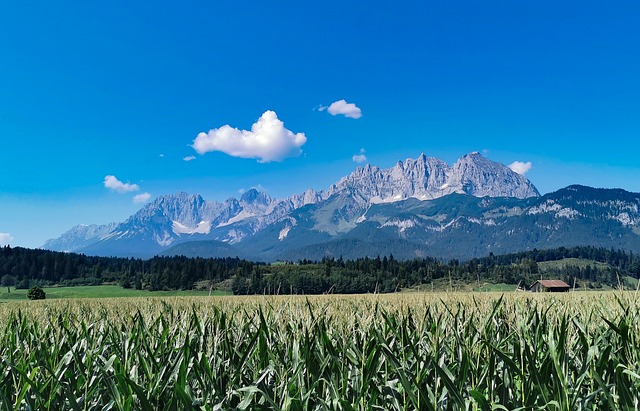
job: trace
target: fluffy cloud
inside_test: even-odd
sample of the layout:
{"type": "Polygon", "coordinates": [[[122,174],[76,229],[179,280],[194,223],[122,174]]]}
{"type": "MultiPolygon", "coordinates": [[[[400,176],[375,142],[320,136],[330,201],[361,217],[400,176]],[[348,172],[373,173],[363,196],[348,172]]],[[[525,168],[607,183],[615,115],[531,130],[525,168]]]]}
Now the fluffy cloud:
{"type": "Polygon", "coordinates": [[[357,119],[361,117],[362,115],[361,109],[352,103],[348,103],[343,99],[333,103],[328,107],[320,107],[319,110],[322,111],[326,108],[328,112],[334,116],[340,114],[350,118],[357,119]]]}
{"type": "Polygon", "coordinates": [[[513,163],[508,166],[511,170],[519,174],[524,175],[532,168],[532,163],[530,162],[526,162],[514,161],[513,163]]]}
{"type": "Polygon", "coordinates": [[[4,233],[0,232],[0,246],[4,246],[10,244],[14,239],[11,235],[10,233],[4,233]]]}
{"type": "Polygon", "coordinates": [[[111,175],[107,175],[104,179],[104,186],[109,189],[110,189],[119,193],[123,193],[139,191],[140,187],[136,184],[124,183],[118,180],[115,176],[111,175]]]}
{"type": "Polygon", "coordinates": [[[187,162],[195,160],[196,158],[196,157],[192,155],[190,156],[183,157],[183,160],[187,162]]]}
{"type": "Polygon", "coordinates": [[[295,133],[285,128],[283,122],[279,120],[276,113],[270,110],[263,113],[257,122],[253,124],[250,131],[237,129],[227,125],[211,130],[207,133],[202,132],[198,134],[192,146],[199,154],[216,151],[221,151],[231,156],[243,158],[255,158],[262,163],[274,161],[281,161],[288,157],[299,156],[302,152],[301,147],[306,143],[307,139],[304,133],[295,133]]]}
{"type": "Polygon", "coordinates": [[[133,202],[136,203],[143,203],[147,202],[151,197],[151,194],[147,192],[133,196],[133,202]]]}
{"type": "Polygon", "coordinates": [[[358,154],[352,156],[352,160],[357,163],[362,163],[367,161],[367,158],[365,154],[366,153],[364,148],[362,148],[358,154]]]}

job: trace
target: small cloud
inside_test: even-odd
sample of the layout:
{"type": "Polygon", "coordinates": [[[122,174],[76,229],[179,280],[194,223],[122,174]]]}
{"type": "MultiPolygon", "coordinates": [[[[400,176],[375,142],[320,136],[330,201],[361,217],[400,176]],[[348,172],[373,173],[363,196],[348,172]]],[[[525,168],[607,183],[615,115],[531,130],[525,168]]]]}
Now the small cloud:
{"type": "Polygon", "coordinates": [[[0,246],[2,246],[9,245],[14,239],[14,237],[9,233],[4,233],[0,232],[0,246]]]}
{"type": "Polygon", "coordinates": [[[364,148],[361,148],[359,154],[357,154],[352,156],[352,160],[357,163],[363,163],[367,161],[367,158],[365,154],[366,152],[364,148]]]}
{"type": "Polygon", "coordinates": [[[313,108],[314,111],[320,111],[320,112],[324,111],[329,107],[327,106],[322,105],[318,105],[313,108]]]}
{"type": "Polygon", "coordinates": [[[343,99],[331,104],[327,109],[329,113],[335,116],[340,114],[350,118],[357,119],[361,117],[362,115],[361,109],[352,103],[348,103],[343,99]]]}
{"type": "Polygon", "coordinates": [[[151,197],[151,194],[147,192],[133,196],[133,202],[136,203],[143,203],[147,202],[151,197]]]}
{"type": "Polygon", "coordinates": [[[158,155],[160,156],[159,157],[163,158],[166,156],[162,153],[158,155]]]}
{"type": "Polygon", "coordinates": [[[104,186],[107,188],[120,193],[125,193],[130,192],[139,191],[140,187],[136,184],[124,183],[118,180],[115,176],[111,175],[107,175],[104,179],[104,186]]]}
{"type": "Polygon", "coordinates": [[[243,194],[247,191],[243,188],[239,188],[241,189],[238,189],[238,193],[242,195],[243,194]]]}
{"type": "Polygon", "coordinates": [[[530,162],[526,162],[514,161],[513,163],[508,166],[511,170],[519,174],[524,175],[532,168],[532,163],[530,162]]]}
{"type": "Polygon", "coordinates": [[[269,110],[264,112],[257,122],[252,125],[251,130],[240,130],[227,125],[211,130],[207,133],[200,132],[191,146],[200,154],[216,151],[220,151],[234,157],[247,158],[255,158],[262,163],[274,161],[281,161],[288,157],[299,156],[302,152],[301,147],[306,143],[307,139],[304,133],[294,133],[284,127],[284,123],[279,119],[274,111],[269,110]]]}
{"type": "Polygon", "coordinates": [[[482,152],[485,156],[489,154],[490,152],[490,150],[488,149],[483,149],[482,152]]]}
{"type": "Polygon", "coordinates": [[[196,157],[192,155],[190,156],[183,157],[183,160],[187,162],[195,160],[196,158],[196,157]]]}
{"type": "Polygon", "coordinates": [[[361,154],[362,155],[354,155],[352,158],[353,161],[357,163],[362,163],[367,161],[367,157],[365,155],[361,154]]]}

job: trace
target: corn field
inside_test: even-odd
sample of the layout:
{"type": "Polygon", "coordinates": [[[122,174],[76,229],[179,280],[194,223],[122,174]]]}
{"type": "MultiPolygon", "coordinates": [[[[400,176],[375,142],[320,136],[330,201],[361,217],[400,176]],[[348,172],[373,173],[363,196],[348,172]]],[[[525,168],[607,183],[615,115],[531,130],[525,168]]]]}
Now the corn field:
{"type": "Polygon", "coordinates": [[[635,293],[614,293],[573,293],[564,295],[498,294],[406,294],[353,296],[277,297],[240,297],[40,301],[0,305],[0,410],[498,410],[597,410],[640,409],[640,309],[635,293]]]}

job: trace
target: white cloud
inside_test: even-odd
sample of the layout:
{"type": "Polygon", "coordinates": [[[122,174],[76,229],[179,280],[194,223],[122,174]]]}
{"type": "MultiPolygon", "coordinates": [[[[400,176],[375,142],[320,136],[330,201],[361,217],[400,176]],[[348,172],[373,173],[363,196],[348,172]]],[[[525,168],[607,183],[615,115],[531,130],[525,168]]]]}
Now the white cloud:
{"type": "Polygon", "coordinates": [[[307,139],[304,133],[295,133],[285,128],[283,122],[279,120],[275,112],[269,110],[264,112],[257,122],[253,124],[250,131],[237,129],[227,125],[211,130],[207,133],[200,132],[191,146],[200,154],[216,151],[221,151],[231,156],[243,158],[255,158],[262,163],[274,161],[281,161],[288,157],[298,156],[302,153],[301,146],[305,144],[307,139]]]}
{"type": "Polygon", "coordinates": [[[162,153],[158,155],[160,156],[159,157],[163,158],[166,156],[162,153]]]}
{"type": "Polygon", "coordinates": [[[530,162],[526,162],[514,161],[513,163],[508,166],[511,170],[519,174],[524,175],[532,168],[532,163],[530,162]]]}
{"type": "Polygon", "coordinates": [[[348,103],[343,99],[331,104],[328,108],[328,112],[334,116],[340,114],[346,117],[357,119],[361,117],[362,115],[361,109],[352,103],[348,103]]]}
{"type": "Polygon", "coordinates": [[[147,202],[151,197],[151,194],[147,192],[133,196],[133,202],[136,203],[143,203],[147,202]]]}
{"type": "Polygon", "coordinates": [[[113,175],[107,175],[104,179],[104,186],[107,188],[120,193],[125,193],[130,192],[139,191],[140,187],[136,184],[124,183],[119,180],[113,175]]]}
{"type": "Polygon", "coordinates": [[[187,162],[195,160],[196,158],[195,156],[191,155],[192,156],[187,156],[182,159],[187,162]]]}
{"type": "Polygon", "coordinates": [[[9,233],[4,233],[0,232],[0,246],[2,246],[9,245],[14,239],[14,237],[9,233]]]}
{"type": "Polygon", "coordinates": [[[367,161],[367,157],[365,155],[361,154],[362,155],[354,155],[352,158],[353,161],[357,163],[362,163],[367,161]]]}
{"type": "Polygon", "coordinates": [[[362,148],[358,154],[352,156],[352,160],[357,163],[362,163],[367,161],[367,158],[365,154],[366,152],[364,148],[362,148]]]}

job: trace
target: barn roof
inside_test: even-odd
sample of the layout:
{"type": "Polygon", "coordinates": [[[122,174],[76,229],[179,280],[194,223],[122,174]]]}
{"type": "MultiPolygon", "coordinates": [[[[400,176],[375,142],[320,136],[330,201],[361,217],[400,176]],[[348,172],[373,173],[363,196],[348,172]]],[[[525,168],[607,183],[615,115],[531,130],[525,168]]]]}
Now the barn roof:
{"type": "Polygon", "coordinates": [[[570,288],[570,286],[563,281],[561,280],[539,280],[534,283],[535,286],[535,283],[539,283],[546,288],[570,288]]]}

